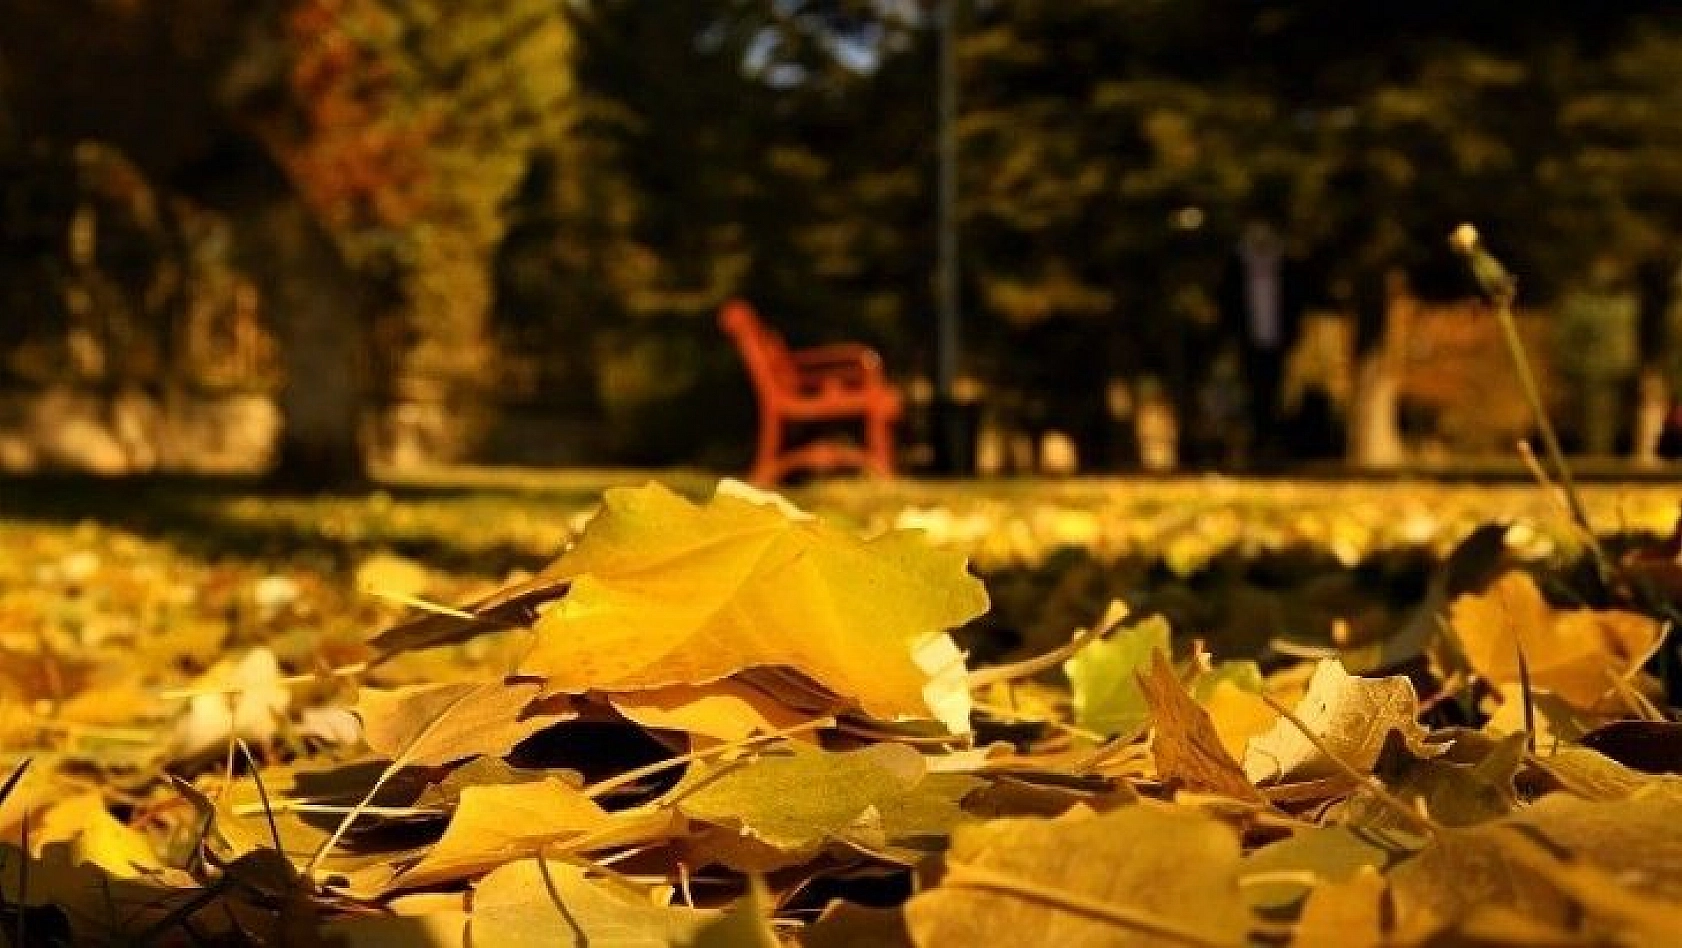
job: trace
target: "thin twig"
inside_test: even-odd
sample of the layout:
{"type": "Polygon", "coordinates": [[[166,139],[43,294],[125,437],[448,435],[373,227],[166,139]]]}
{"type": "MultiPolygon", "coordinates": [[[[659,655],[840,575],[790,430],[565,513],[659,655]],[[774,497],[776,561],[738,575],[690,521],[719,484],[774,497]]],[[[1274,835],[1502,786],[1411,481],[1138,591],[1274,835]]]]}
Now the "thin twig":
{"type": "Polygon", "coordinates": [[[1082,629],[1066,644],[1041,655],[1014,663],[978,669],[968,674],[968,685],[972,691],[1002,681],[1010,681],[1028,677],[1057,666],[1080,651],[1097,638],[1107,635],[1130,614],[1126,606],[1119,602],[1113,602],[1099,622],[1089,629],[1082,629]]]}
{"type": "Polygon", "coordinates": [[[245,758],[255,785],[275,850],[284,857],[284,847],[268,794],[260,773],[260,769],[247,743],[242,738],[236,737],[234,739],[245,758]]]}
{"type": "Polygon", "coordinates": [[[474,692],[466,691],[451,701],[439,711],[392,762],[387,766],[361,800],[341,821],[330,836],[320,844],[304,867],[302,874],[311,878],[327,855],[353,823],[360,816],[389,779],[406,766],[415,748],[422,745],[441,725],[444,720],[474,692]]]}
{"type": "Polygon", "coordinates": [[[631,785],[644,778],[678,766],[718,756],[736,750],[780,739],[800,733],[834,725],[836,719],[826,716],[797,724],[790,727],[715,746],[666,759],[616,775],[584,788],[584,796],[595,798],[631,785]]]}
{"type": "Polygon", "coordinates": [[[1436,824],[1390,792],[1375,776],[1358,771],[1338,754],[1292,710],[1272,696],[1263,692],[1258,695],[1271,708],[1292,724],[1314,747],[1348,777],[1364,788],[1382,803],[1397,813],[1404,821],[1427,837],[1436,838],[1440,833],[1436,824]]]}

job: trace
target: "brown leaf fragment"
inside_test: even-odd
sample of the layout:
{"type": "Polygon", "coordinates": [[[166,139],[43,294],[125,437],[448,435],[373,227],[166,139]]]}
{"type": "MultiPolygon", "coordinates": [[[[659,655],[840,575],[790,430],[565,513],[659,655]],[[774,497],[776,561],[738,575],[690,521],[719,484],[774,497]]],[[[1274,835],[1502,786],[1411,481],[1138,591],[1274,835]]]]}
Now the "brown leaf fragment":
{"type": "MultiPolygon", "coordinates": [[[[1424,743],[1425,731],[1418,721],[1419,702],[1411,681],[1404,676],[1370,679],[1351,677],[1337,660],[1321,660],[1300,703],[1294,713],[1340,761],[1360,772],[1369,771],[1378,760],[1390,731],[1400,732],[1410,751],[1422,758],[1434,756],[1435,751],[1424,743]]],[[[1249,741],[1242,767],[1252,783],[1290,783],[1340,777],[1343,771],[1295,723],[1282,717],[1271,730],[1249,741]]]]}
{"type": "Polygon", "coordinates": [[[1215,793],[1241,800],[1265,803],[1265,798],[1246,777],[1244,771],[1226,750],[1209,714],[1189,696],[1173,668],[1161,651],[1156,651],[1147,672],[1137,677],[1156,728],[1150,745],[1160,779],[1168,786],[1215,793]]]}
{"type": "Polygon", "coordinates": [[[363,688],[356,709],[363,723],[365,742],[379,754],[394,759],[406,753],[407,762],[417,766],[436,766],[473,756],[506,754],[516,744],[547,726],[578,716],[574,713],[554,711],[526,716],[521,713],[537,698],[541,686],[532,682],[463,682],[413,686],[391,690],[363,688]]]}
{"type": "Polygon", "coordinates": [[[466,606],[460,611],[472,614],[472,618],[432,612],[384,630],[368,642],[379,653],[379,662],[407,651],[462,642],[483,634],[529,627],[537,619],[537,606],[566,595],[569,583],[550,574],[549,569],[532,578],[506,586],[466,606]]]}

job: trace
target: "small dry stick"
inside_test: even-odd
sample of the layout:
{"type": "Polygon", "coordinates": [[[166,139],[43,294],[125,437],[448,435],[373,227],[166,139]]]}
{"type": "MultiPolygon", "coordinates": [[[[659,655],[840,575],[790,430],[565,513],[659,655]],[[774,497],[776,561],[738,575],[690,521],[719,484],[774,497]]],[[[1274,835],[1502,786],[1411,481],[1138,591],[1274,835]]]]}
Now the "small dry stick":
{"type": "Polygon", "coordinates": [[[434,716],[399,755],[385,768],[364,797],[341,821],[330,836],[321,843],[302,870],[302,876],[312,877],[321,864],[354,822],[369,806],[381,788],[397,773],[407,766],[415,748],[420,746],[439,728],[442,723],[473,692],[468,691],[455,698],[434,716]]]}
{"type": "Polygon", "coordinates": [[[254,757],[250,748],[242,738],[235,737],[234,739],[245,758],[253,779],[276,852],[284,856],[284,848],[269,796],[263,783],[258,764],[254,757]]]}
{"type": "Polygon", "coordinates": [[[775,731],[669,758],[625,772],[585,788],[583,792],[587,797],[596,798],[631,785],[644,778],[684,764],[714,757],[751,746],[777,740],[803,732],[835,725],[835,719],[831,717],[821,717],[775,731]]]}

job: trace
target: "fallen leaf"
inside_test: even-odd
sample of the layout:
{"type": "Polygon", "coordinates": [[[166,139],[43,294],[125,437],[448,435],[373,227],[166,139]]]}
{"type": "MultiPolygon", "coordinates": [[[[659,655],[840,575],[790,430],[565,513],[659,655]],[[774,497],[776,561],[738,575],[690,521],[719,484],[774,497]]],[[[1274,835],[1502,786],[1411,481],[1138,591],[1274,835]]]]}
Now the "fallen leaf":
{"type": "Polygon", "coordinates": [[[911,948],[912,944],[902,908],[879,908],[835,900],[826,905],[818,920],[801,933],[801,945],[805,948],[911,948]]]}
{"type": "Polygon", "coordinates": [[[1245,897],[1253,909],[1275,909],[1287,907],[1325,885],[1348,881],[1364,869],[1383,869],[1395,854],[1374,835],[1342,826],[1305,827],[1280,841],[1263,846],[1245,857],[1240,871],[1245,897]]]}
{"type": "Polygon", "coordinates": [[[354,572],[353,583],[357,590],[366,594],[389,596],[401,600],[413,600],[426,592],[432,581],[431,573],[423,564],[391,553],[381,552],[368,557],[358,564],[354,572]]]}
{"type": "MultiPolygon", "coordinates": [[[[1374,680],[1351,677],[1336,660],[1321,660],[1294,713],[1337,758],[1360,773],[1370,770],[1377,761],[1390,731],[1398,732],[1415,755],[1426,758],[1434,753],[1422,743],[1426,733],[1418,721],[1419,705],[1412,683],[1403,675],[1374,680]]],[[[1269,731],[1249,741],[1243,761],[1244,774],[1254,783],[1304,782],[1341,776],[1344,772],[1292,722],[1281,717],[1269,731]]]]}
{"type": "Polygon", "coordinates": [[[139,832],[115,819],[107,808],[104,798],[97,792],[84,792],[55,803],[38,816],[39,822],[31,826],[32,847],[57,842],[69,842],[71,859],[93,864],[114,878],[134,878],[150,871],[161,869],[162,865],[148,840],[139,832]]]}
{"type": "Polygon", "coordinates": [[[195,681],[190,689],[197,693],[189,699],[187,710],[176,722],[172,742],[177,754],[188,756],[226,745],[231,738],[237,737],[257,743],[266,743],[275,737],[291,703],[291,691],[285,683],[275,654],[267,648],[255,648],[237,661],[227,660],[219,663],[195,681]]]}
{"type": "Polygon", "coordinates": [[[662,838],[671,832],[671,814],[646,808],[608,813],[582,792],[552,778],[541,781],[500,785],[467,787],[461,791],[458,806],[440,839],[419,861],[396,878],[397,885],[407,889],[470,877],[501,865],[535,855],[546,846],[558,852],[586,838],[593,847],[607,848],[662,838]]]}
{"type": "Polygon", "coordinates": [[[1682,909],[1682,789],[1660,783],[1619,801],[1591,801],[1554,793],[1514,816],[1473,828],[1442,831],[1428,847],[1390,873],[1399,927],[1418,936],[1450,928],[1493,908],[1534,925],[1572,933],[1592,923],[1577,939],[1588,944],[1635,926],[1674,931],[1682,909]]]}
{"type": "Polygon", "coordinates": [[[613,708],[629,720],[647,729],[679,731],[702,736],[725,743],[740,741],[757,734],[785,730],[810,718],[808,714],[791,708],[751,685],[734,679],[725,679],[705,685],[676,685],[664,688],[608,695],[607,699],[613,708]]]}
{"type": "Polygon", "coordinates": [[[522,716],[522,712],[538,697],[541,687],[533,682],[506,682],[500,680],[412,686],[389,691],[365,687],[360,691],[356,712],[362,722],[364,738],[371,749],[388,758],[403,757],[410,765],[435,766],[472,756],[505,754],[516,744],[545,727],[577,716],[571,712],[552,712],[522,716]]]}
{"type": "Polygon", "coordinates": [[[1458,597],[1450,607],[1451,625],[1467,661],[1479,674],[1497,684],[1520,683],[1519,651],[1522,646],[1531,687],[1552,692],[1578,709],[1593,709],[1613,687],[1613,676],[1626,677],[1639,668],[1659,645],[1662,624],[1647,616],[1619,610],[1557,609],[1548,604],[1530,574],[1516,570],[1505,573],[1486,592],[1458,597]]]}
{"type": "Polygon", "coordinates": [[[1316,885],[1309,894],[1298,921],[1290,944],[1291,948],[1374,948],[1387,942],[1383,900],[1387,884],[1381,874],[1371,866],[1360,866],[1347,879],[1316,885]]]}
{"type": "Polygon", "coordinates": [[[521,859],[490,872],[475,886],[469,933],[471,945],[501,948],[551,948],[558,945],[577,945],[592,948],[673,948],[693,944],[707,924],[716,920],[720,913],[681,908],[657,903],[645,892],[613,879],[590,879],[578,865],[552,860],[521,859]]]}
{"type": "Polygon", "coordinates": [[[1551,789],[1561,790],[1587,800],[1622,800],[1646,786],[1675,778],[1658,777],[1634,770],[1594,750],[1566,745],[1549,755],[1532,757],[1527,763],[1547,777],[1551,789]]]}
{"type": "Polygon", "coordinates": [[[904,910],[914,944],[925,946],[996,944],[1001,937],[1030,938],[1034,943],[1075,948],[1106,946],[1156,946],[1171,943],[1239,946],[1245,942],[1250,920],[1238,886],[1239,844],[1236,835],[1222,823],[1195,812],[1135,804],[1101,815],[1073,815],[1055,820],[1007,819],[962,828],[955,833],[941,884],[911,898],[904,910]]]}
{"type": "Polygon", "coordinates": [[[883,842],[881,804],[912,790],[924,779],[925,769],[920,753],[902,744],[877,744],[854,751],[838,753],[794,747],[786,754],[766,755],[739,762],[724,762],[685,778],[697,788],[690,792],[684,784],[673,790],[677,809],[691,819],[729,828],[783,852],[800,852],[851,832],[874,829],[883,842]]]}
{"type": "Polygon", "coordinates": [[[1234,760],[1241,760],[1250,740],[1268,731],[1279,719],[1279,714],[1260,697],[1259,689],[1250,690],[1228,680],[1219,680],[1197,697],[1207,713],[1222,746],[1234,760]]]}
{"type": "Polygon", "coordinates": [[[1208,713],[1190,697],[1163,651],[1153,651],[1149,670],[1136,676],[1154,723],[1151,749],[1160,779],[1169,787],[1212,792],[1236,799],[1261,803],[1265,800],[1246,777],[1244,771],[1224,747],[1208,713]]]}
{"type": "MultiPolygon", "coordinates": [[[[1465,730],[1443,745],[1448,749],[1434,759],[1418,759],[1394,740],[1376,768],[1376,774],[1394,798],[1422,812],[1439,825],[1459,827],[1481,824],[1511,813],[1520,805],[1514,784],[1525,754],[1525,737],[1519,733],[1496,739],[1479,732],[1465,730]]],[[[1344,802],[1338,817],[1348,825],[1368,830],[1405,831],[1413,828],[1390,805],[1376,798],[1364,787],[1344,802]]]]}
{"type": "Polygon", "coordinates": [[[955,733],[968,732],[968,709],[953,710],[949,685],[926,691],[938,676],[916,660],[928,643],[986,610],[987,595],[958,554],[934,550],[917,534],[893,531],[865,541],[818,521],[791,518],[776,508],[721,494],[700,507],[654,483],[641,489],[611,489],[575,547],[556,562],[552,578],[570,583],[568,596],[548,608],[536,623],[537,640],[520,671],[547,679],[547,692],[628,691],[707,683],[756,665],[790,666],[881,719],[937,718],[955,733]]]}
{"type": "Polygon", "coordinates": [[[1149,725],[1150,711],[1136,675],[1147,668],[1155,652],[1170,652],[1171,631],[1167,620],[1158,615],[1114,632],[1110,637],[1094,641],[1066,661],[1063,667],[1072,687],[1075,723],[1082,728],[1126,740],[1139,736],[1149,725]]]}

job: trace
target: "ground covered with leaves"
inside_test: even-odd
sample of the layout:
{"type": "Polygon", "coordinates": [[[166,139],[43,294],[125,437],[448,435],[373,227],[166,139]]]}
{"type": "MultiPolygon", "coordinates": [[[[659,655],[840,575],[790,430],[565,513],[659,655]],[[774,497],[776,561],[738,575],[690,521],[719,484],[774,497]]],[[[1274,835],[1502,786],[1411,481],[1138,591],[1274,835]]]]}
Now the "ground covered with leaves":
{"type": "Polygon", "coordinates": [[[1230,482],[816,485],[782,497],[692,477],[666,487],[633,477],[493,491],[405,487],[369,497],[289,501],[155,484],[127,490],[10,485],[0,500],[0,934],[14,944],[531,945],[1154,945],[1671,944],[1682,923],[1682,745],[1664,689],[1670,604],[1682,588],[1671,491],[1604,487],[1588,491],[1598,537],[1574,531],[1556,499],[1541,489],[1230,482]]]}

